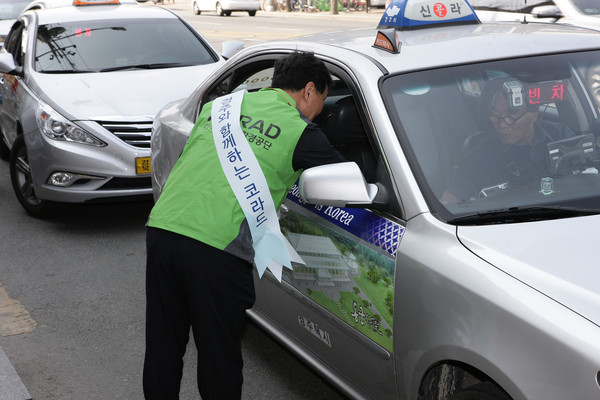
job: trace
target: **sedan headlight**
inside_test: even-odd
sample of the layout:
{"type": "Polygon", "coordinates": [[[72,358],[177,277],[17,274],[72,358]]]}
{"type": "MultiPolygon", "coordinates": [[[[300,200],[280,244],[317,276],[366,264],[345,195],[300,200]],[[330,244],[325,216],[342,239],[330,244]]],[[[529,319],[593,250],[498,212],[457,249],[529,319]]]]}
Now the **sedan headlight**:
{"type": "Polygon", "coordinates": [[[36,119],[40,129],[43,134],[52,139],[57,140],[75,142],[100,147],[106,146],[106,143],[69,121],[46,104],[38,104],[36,112],[36,119]]]}

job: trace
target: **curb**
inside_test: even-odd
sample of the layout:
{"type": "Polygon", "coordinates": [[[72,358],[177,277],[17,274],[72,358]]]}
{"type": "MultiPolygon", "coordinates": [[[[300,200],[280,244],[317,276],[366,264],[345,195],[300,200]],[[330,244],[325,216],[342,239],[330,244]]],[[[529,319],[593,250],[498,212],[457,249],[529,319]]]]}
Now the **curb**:
{"type": "Polygon", "coordinates": [[[31,396],[21,380],[13,366],[0,346],[0,396],[2,400],[31,400],[31,396]]]}

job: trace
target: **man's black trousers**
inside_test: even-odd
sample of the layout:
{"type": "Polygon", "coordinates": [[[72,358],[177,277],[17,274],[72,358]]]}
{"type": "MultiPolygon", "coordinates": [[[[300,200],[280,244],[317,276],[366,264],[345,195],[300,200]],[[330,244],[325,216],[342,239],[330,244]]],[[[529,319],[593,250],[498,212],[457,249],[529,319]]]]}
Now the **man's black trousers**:
{"type": "Polygon", "coordinates": [[[203,400],[241,399],[242,374],[241,336],[245,321],[245,310],[253,305],[255,297],[251,263],[193,239],[167,231],[149,227],[147,231],[146,300],[146,349],[143,376],[144,395],[147,400],[178,400],[183,368],[183,358],[189,338],[189,331],[191,326],[198,353],[198,389],[203,400]]]}

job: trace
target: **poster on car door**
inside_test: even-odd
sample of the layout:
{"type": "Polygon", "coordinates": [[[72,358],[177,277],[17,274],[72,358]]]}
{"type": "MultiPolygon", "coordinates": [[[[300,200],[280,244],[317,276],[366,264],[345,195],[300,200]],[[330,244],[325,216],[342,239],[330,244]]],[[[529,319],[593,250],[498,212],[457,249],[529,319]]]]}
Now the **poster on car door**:
{"type": "Polygon", "coordinates": [[[394,277],[396,252],[404,231],[403,226],[368,210],[356,208],[344,208],[303,203],[296,184],[288,195],[285,203],[289,210],[286,216],[280,219],[281,230],[306,264],[293,264],[293,271],[285,270],[283,278],[299,291],[386,349],[392,351],[394,277]]]}

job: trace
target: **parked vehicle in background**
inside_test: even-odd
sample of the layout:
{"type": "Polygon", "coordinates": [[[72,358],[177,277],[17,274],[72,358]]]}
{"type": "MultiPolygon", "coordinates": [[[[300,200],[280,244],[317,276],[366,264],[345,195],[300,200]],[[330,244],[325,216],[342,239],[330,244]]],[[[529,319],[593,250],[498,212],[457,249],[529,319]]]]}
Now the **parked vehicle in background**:
{"type": "Polygon", "coordinates": [[[191,0],[191,6],[194,14],[199,15],[203,12],[215,12],[220,16],[230,16],[232,12],[239,12],[237,11],[247,12],[251,16],[255,16],[257,11],[260,9],[260,0],[191,0]]]}
{"type": "Polygon", "coordinates": [[[29,0],[0,0],[0,41],[4,41],[4,40],[12,25],[21,12],[23,11],[29,2],[29,0]]]}
{"type": "MultiPolygon", "coordinates": [[[[281,283],[269,271],[255,281],[257,299],[248,316],[352,399],[519,400],[597,400],[600,395],[600,273],[598,267],[597,234],[600,223],[600,116],[592,94],[589,72],[600,65],[600,33],[577,27],[526,22],[479,23],[467,1],[460,0],[394,1],[386,10],[377,29],[359,29],[257,45],[240,52],[211,75],[188,99],[173,102],[161,110],[154,121],[152,141],[152,179],[156,199],[182,149],[201,108],[219,96],[242,90],[253,91],[270,86],[274,61],[293,50],[312,51],[328,66],[333,80],[324,109],[316,120],[349,163],[328,165],[305,171],[280,210],[281,230],[304,262],[284,270],[281,283]],[[510,148],[535,158],[536,172],[506,160],[496,171],[507,177],[488,185],[471,182],[475,192],[450,202],[443,199],[467,161],[478,156],[486,166],[492,159],[484,149],[501,152],[509,149],[489,127],[494,123],[504,128],[534,123],[537,140],[510,148]],[[560,128],[567,139],[553,139],[541,126],[560,128]]],[[[268,148],[277,137],[271,128],[273,121],[247,121],[241,126],[250,145],[268,148]]],[[[476,177],[484,176],[483,167],[468,169],[476,177]]]]}
{"type": "Polygon", "coordinates": [[[189,95],[195,86],[224,61],[193,27],[172,11],[159,7],[145,7],[113,1],[109,4],[76,5],[27,11],[20,16],[10,32],[0,55],[0,71],[3,75],[0,87],[0,156],[8,157],[13,188],[20,203],[30,215],[41,216],[49,212],[52,202],[87,202],[149,197],[152,192],[150,178],[150,133],[154,115],[166,103],[189,95]]]}

